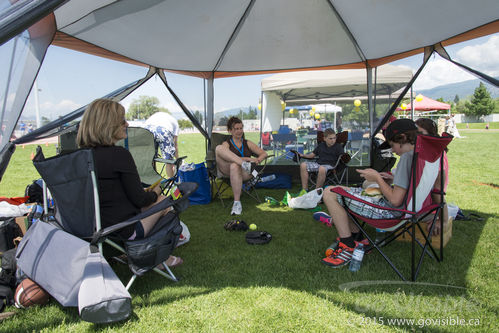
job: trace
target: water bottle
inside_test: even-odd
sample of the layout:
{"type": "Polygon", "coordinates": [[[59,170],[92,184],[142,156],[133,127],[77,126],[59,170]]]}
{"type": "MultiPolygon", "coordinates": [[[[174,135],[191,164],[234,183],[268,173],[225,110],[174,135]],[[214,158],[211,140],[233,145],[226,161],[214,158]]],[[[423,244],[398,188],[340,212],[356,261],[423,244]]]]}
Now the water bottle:
{"type": "Polygon", "coordinates": [[[266,182],[271,181],[275,179],[276,179],[276,178],[275,174],[272,174],[261,178],[261,182],[266,182]]]}
{"type": "Polygon", "coordinates": [[[380,246],[384,245],[384,242],[380,243],[380,241],[384,239],[386,231],[378,228],[376,228],[376,234],[375,241],[376,245],[380,246]]]}
{"type": "Polygon", "coordinates": [[[355,249],[353,253],[349,268],[350,271],[355,272],[359,270],[363,259],[364,253],[364,247],[362,243],[359,243],[355,249]]]}

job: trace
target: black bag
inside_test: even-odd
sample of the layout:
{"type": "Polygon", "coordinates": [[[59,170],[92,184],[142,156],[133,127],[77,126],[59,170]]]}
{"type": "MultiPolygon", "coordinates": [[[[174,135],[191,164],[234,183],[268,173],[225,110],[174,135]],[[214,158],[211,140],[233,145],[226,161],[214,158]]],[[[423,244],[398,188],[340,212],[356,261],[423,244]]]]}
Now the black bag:
{"type": "Polygon", "coordinates": [[[248,244],[255,245],[261,245],[269,243],[272,239],[272,235],[270,233],[263,231],[250,231],[246,233],[246,240],[248,244]]]}
{"type": "Polygon", "coordinates": [[[182,231],[182,226],[180,225],[180,221],[176,215],[167,214],[158,221],[157,225],[163,224],[165,223],[170,225],[153,232],[156,227],[153,229],[152,233],[143,239],[131,240],[125,241],[125,245],[129,267],[134,274],[141,275],[155,267],[157,265],[168,259],[169,255],[172,253],[176,246],[182,231]],[[167,221],[172,219],[172,221],[167,221]]]}
{"type": "Polygon", "coordinates": [[[37,179],[32,182],[32,184],[28,185],[25,190],[25,196],[29,196],[27,203],[42,203],[43,201],[43,186],[42,179],[37,179]]]}
{"type": "Polygon", "coordinates": [[[10,249],[3,254],[2,259],[0,275],[0,312],[2,312],[5,305],[9,305],[14,304],[14,289],[17,283],[16,276],[16,258],[15,260],[16,249],[10,249]]]}
{"type": "Polygon", "coordinates": [[[0,254],[15,247],[14,240],[15,238],[23,236],[22,230],[16,222],[14,216],[3,221],[0,221],[1,225],[0,226],[0,254]]]}

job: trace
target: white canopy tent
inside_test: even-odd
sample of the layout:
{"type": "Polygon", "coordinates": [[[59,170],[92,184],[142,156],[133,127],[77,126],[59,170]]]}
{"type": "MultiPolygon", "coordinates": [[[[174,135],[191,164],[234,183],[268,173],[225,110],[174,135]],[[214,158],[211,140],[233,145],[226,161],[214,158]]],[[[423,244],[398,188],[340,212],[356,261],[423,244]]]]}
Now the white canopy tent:
{"type": "MultiPolygon", "coordinates": [[[[435,50],[450,60],[443,47],[458,42],[499,32],[498,0],[419,0],[384,1],[343,0],[187,0],[179,1],[157,0],[96,0],[92,1],[64,0],[0,0],[0,60],[5,58],[0,86],[0,175],[2,174],[14,148],[9,139],[18,121],[26,100],[49,46],[54,45],[134,64],[152,67],[149,73],[160,75],[158,69],[206,78],[206,132],[210,135],[213,121],[214,79],[220,77],[312,69],[371,68],[427,50],[427,57],[435,50]]],[[[118,99],[123,98],[151,76],[145,78],[109,96],[118,99]]],[[[44,125],[37,134],[46,130],[44,125]]],[[[181,105],[185,112],[189,113],[188,109],[181,105]]]]}
{"type": "MultiPolygon", "coordinates": [[[[306,71],[287,73],[282,73],[263,79],[261,84],[263,96],[262,111],[262,131],[275,131],[281,122],[282,112],[281,100],[287,105],[322,104],[326,101],[337,101],[346,99],[365,98],[368,94],[368,83],[366,70],[360,69],[338,70],[306,71]]],[[[389,65],[383,65],[376,68],[376,95],[388,96],[405,86],[411,80],[413,73],[409,68],[389,65]]]]}

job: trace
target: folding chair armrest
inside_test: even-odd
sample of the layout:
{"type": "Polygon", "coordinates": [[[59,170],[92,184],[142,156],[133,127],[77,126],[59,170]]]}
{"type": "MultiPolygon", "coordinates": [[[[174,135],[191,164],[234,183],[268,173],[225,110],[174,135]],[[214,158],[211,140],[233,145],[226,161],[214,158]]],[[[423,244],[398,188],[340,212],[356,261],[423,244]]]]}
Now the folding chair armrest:
{"type": "Polygon", "coordinates": [[[187,156],[183,156],[173,160],[175,159],[169,159],[157,158],[153,159],[157,162],[168,164],[174,164],[178,167],[179,167],[184,159],[188,157],[187,156]]]}
{"type": "Polygon", "coordinates": [[[311,158],[302,156],[299,155],[298,151],[297,151],[293,149],[288,150],[293,153],[296,156],[292,159],[299,164],[302,159],[309,160],[316,160],[316,158],[315,157],[311,158]]]}
{"type": "Polygon", "coordinates": [[[91,240],[91,244],[95,244],[99,243],[101,239],[124,228],[134,224],[138,222],[144,218],[152,215],[173,205],[174,205],[174,201],[169,197],[156,204],[146,211],[139,214],[127,220],[95,232],[91,240]]]}
{"type": "Polygon", "coordinates": [[[179,191],[180,189],[182,195],[179,199],[175,200],[170,196],[161,201],[153,206],[147,210],[135,216],[128,220],[119,223],[96,232],[94,234],[92,238],[91,244],[95,244],[99,243],[102,238],[107,236],[113,233],[126,227],[134,224],[144,218],[152,215],[169,207],[173,206],[176,211],[180,212],[187,208],[188,202],[188,197],[198,188],[198,183],[186,182],[178,185],[179,191]]]}
{"type": "Polygon", "coordinates": [[[368,201],[363,200],[349,193],[344,189],[340,187],[334,187],[329,190],[340,195],[351,199],[365,204],[372,207],[382,209],[389,211],[404,213],[405,214],[416,215],[416,213],[408,210],[381,206],[375,204],[368,201]]]}

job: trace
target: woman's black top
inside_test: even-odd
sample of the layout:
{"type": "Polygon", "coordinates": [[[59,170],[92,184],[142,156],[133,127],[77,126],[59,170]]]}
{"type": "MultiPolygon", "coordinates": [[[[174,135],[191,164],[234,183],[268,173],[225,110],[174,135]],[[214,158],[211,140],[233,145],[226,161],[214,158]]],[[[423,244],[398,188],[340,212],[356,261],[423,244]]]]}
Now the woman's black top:
{"type": "MultiPolygon", "coordinates": [[[[102,225],[103,228],[122,222],[140,213],[142,208],[154,203],[157,199],[157,194],[154,192],[146,192],[143,188],[137,170],[135,163],[129,151],[122,147],[114,146],[102,146],[93,149],[94,153],[95,168],[97,173],[102,225]]],[[[134,232],[134,226],[133,225],[123,229],[118,233],[127,240],[134,232]]]]}

